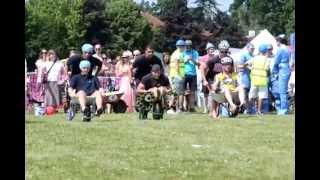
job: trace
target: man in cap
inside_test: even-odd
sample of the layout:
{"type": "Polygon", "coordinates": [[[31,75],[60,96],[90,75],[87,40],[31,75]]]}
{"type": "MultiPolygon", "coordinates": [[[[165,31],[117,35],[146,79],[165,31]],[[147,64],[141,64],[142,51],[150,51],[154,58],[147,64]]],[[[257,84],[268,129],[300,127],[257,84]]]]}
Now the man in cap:
{"type": "MultiPolygon", "coordinates": [[[[214,93],[222,93],[230,105],[230,111],[234,113],[238,108],[246,104],[245,97],[244,87],[240,84],[240,79],[238,73],[234,72],[234,63],[232,58],[227,56],[228,57],[223,57],[221,60],[222,68],[222,72],[216,75],[215,78],[214,84],[212,85],[212,89],[214,93]],[[241,104],[239,106],[235,105],[237,104],[241,104]]],[[[214,118],[217,118],[218,112],[217,113],[217,108],[218,104],[214,101],[212,109],[212,114],[210,115],[214,118]]]]}
{"type": "Polygon", "coordinates": [[[171,89],[170,83],[168,78],[162,73],[160,65],[156,64],[155,63],[152,67],[151,72],[142,78],[137,88],[137,93],[153,92],[155,96],[156,97],[157,97],[157,93],[156,93],[159,89],[160,93],[160,96],[163,96],[167,94],[171,89]]]}
{"type": "Polygon", "coordinates": [[[195,111],[194,107],[195,103],[195,93],[197,89],[197,69],[200,64],[199,61],[199,55],[197,51],[192,47],[192,42],[191,40],[187,40],[185,41],[186,49],[182,54],[181,58],[183,59],[184,65],[185,81],[184,85],[184,89],[189,91],[190,93],[187,97],[187,108],[190,112],[194,112],[195,111]]]}
{"type": "Polygon", "coordinates": [[[80,70],[81,70],[80,74],[73,75],[70,81],[70,86],[68,92],[69,90],[70,97],[77,97],[79,100],[80,105],[84,116],[83,115],[83,120],[86,121],[90,121],[91,117],[91,113],[90,108],[86,106],[87,98],[87,96],[95,97],[96,104],[97,108],[97,110],[96,114],[99,115],[103,112],[102,107],[102,95],[103,90],[100,85],[98,78],[89,73],[91,68],[91,63],[87,60],[82,60],[79,65],[80,70]]]}
{"type": "Polygon", "coordinates": [[[87,43],[82,46],[82,56],[78,55],[75,55],[69,58],[68,62],[67,60],[68,71],[70,75],[70,78],[75,75],[81,73],[81,69],[79,67],[80,61],[86,59],[84,60],[88,60],[90,62],[91,66],[89,73],[90,74],[94,74],[92,75],[97,76],[102,66],[102,62],[96,58],[92,56],[93,52],[93,46],[90,44],[87,43]]]}
{"type": "Polygon", "coordinates": [[[257,112],[258,114],[262,114],[262,106],[263,100],[268,98],[268,81],[270,74],[269,67],[270,69],[270,61],[268,58],[268,44],[262,44],[260,45],[259,46],[259,55],[256,56],[248,61],[247,61],[246,65],[249,65],[251,69],[251,77],[250,75],[251,81],[251,86],[249,94],[249,101],[251,105],[255,104],[255,99],[258,98],[258,103],[257,112]]]}
{"type": "MultiPolygon", "coordinates": [[[[178,97],[177,99],[177,103],[178,107],[176,112],[180,112],[183,110],[184,94],[184,83],[185,79],[184,68],[184,63],[181,57],[182,54],[185,49],[185,41],[180,39],[181,40],[177,40],[176,45],[176,50],[171,54],[170,58],[169,71],[169,75],[174,91],[178,97]]],[[[168,111],[168,113],[173,111],[174,108],[175,110],[175,107],[170,107],[172,111],[168,111]]],[[[171,102],[170,104],[172,105],[175,103],[171,102]]]]}

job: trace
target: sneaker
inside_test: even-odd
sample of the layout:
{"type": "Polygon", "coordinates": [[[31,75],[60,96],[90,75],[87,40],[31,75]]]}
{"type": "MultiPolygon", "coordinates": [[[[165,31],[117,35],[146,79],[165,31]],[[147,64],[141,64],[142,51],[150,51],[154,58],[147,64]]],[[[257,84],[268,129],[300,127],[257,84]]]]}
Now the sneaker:
{"type": "Polygon", "coordinates": [[[99,117],[103,112],[103,109],[101,108],[97,110],[95,115],[99,117]]]}
{"type": "Polygon", "coordinates": [[[176,113],[173,109],[169,109],[167,112],[167,114],[176,114],[176,113]]]}
{"type": "Polygon", "coordinates": [[[191,108],[190,107],[189,112],[194,113],[192,112],[196,112],[197,111],[193,108],[191,108]]]}
{"type": "Polygon", "coordinates": [[[89,107],[86,107],[83,112],[83,119],[82,117],[83,121],[88,122],[91,120],[91,112],[89,107]]]}

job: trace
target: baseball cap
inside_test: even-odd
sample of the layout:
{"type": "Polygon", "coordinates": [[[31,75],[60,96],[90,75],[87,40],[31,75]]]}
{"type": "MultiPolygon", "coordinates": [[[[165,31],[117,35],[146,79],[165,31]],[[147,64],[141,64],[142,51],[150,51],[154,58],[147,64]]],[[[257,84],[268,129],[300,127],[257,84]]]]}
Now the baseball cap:
{"type": "Polygon", "coordinates": [[[151,71],[154,72],[162,70],[161,69],[160,65],[156,64],[155,63],[152,67],[151,71]]]}

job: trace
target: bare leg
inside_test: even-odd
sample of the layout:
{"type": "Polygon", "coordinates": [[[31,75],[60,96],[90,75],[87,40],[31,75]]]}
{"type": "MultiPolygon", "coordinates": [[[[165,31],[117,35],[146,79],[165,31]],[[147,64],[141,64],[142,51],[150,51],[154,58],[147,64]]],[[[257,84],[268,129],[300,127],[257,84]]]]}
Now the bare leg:
{"type": "Polygon", "coordinates": [[[226,88],[224,93],[225,95],[225,97],[230,105],[231,105],[232,109],[232,110],[236,109],[236,105],[233,103],[231,91],[230,90],[226,88]]]}
{"type": "Polygon", "coordinates": [[[212,103],[212,107],[211,116],[214,118],[218,118],[218,103],[214,101],[212,103]]]}
{"type": "Polygon", "coordinates": [[[91,95],[95,97],[96,104],[97,106],[97,110],[101,109],[102,107],[102,97],[100,92],[98,91],[96,91],[91,95]]]}
{"type": "Polygon", "coordinates": [[[184,95],[179,95],[178,98],[178,108],[181,109],[183,108],[184,100],[184,95]]]}
{"type": "Polygon", "coordinates": [[[238,92],[240,103],[240,105],[244,105],[246,102],[246,98],[245,89],[241,87],[238,88],[238,92]]]}
{"type": "Polygon", "coordinates": [[[188,100],[189,104],[189,110],[192,109],[194,109],[195,99],[195,94],[196,93],[192,92],[189,94],[189,98],[188,96],[189,102],[188,100]]]}
{"type": "Polygon", "coordinates": [[[83,91],[78,91],[77,93],[77,97],[78,97],[81,108],[81,109],[83,112],[86,106],[86,93],[83,91]]]}
{"type": "Polygon", "coordinates": [[[204,94],[204,113],[207,113],[208,109],[208,94],[204,94]]]}
{"type": "Polygon", "coordinates": [[[258,113],[262,113],[262,108],[263,100],[265,99],[260,99],[259,97],[258,102],[258,113]]]}
{"type": "Polygon", "coordinates": [[[108,103],[106,104],[107,108],[107,113],[110,114],[111,112],[111,104],[108,103]]]}

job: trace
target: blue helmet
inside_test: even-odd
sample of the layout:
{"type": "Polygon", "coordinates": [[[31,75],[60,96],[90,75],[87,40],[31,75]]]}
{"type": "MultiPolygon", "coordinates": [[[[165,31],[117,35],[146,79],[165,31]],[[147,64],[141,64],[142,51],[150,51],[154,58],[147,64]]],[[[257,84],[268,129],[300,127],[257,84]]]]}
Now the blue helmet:
{"type": "Polygon", "coordinates": [[[179,39],[176,43],[176,46],[185,46],[185,41],[180,39],[180,41],[179,39]]]}
{"type": "Polygon", "coordinates": [[[268,51],[269,45],[267,44],[260,44],[259,47],[259,52],[264,54],[265,53],[268,51]]]}
{"type": "Polygon", "coordinates": [[[94,49],[92,45],[87,43],[83,45],[81,49],[82,49],[82,52],[86,52],[93,53],[93,49],[94,49]]]}
{"type": "Polygon", "coordinates": [[[79,65],[80,70],[81,69],[86,68],[90,68],[91,64],[88,60],[82,60],[79,65]]]}

